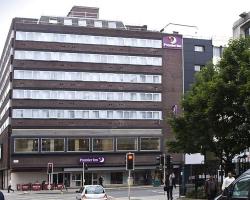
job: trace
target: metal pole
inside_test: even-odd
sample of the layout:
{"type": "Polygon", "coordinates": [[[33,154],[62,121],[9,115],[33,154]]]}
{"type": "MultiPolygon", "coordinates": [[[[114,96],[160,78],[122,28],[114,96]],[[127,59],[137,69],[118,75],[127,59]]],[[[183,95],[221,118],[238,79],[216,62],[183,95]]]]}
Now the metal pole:
{"type": "Polygon", "coordinates": [[[183,162],[182,169],[182,184],[181,182],[182,186],[182,196],[186,195],[185,194],[185,165],[183,162]]]}
{"type": "Polygon", "coordinates": [[[51,173],[47,174],[49,175],[48,179],[49,177],[49,182],[48,189],[51,190],[51,173]]]}
{"type": "Polygon", "coordinates": [[[85,181],[85,169],[84,162],[82,162],[83,169],[82,174],[82,178],[83,176],[82,181],[82,187],[84,187],[85,181]]]}
{"type": "Polygon", "coordinates": [[[128,181],[128,199],[130,200],[130,189],[131,175],[131,170],[129,170],[128,181]]]}
{"type": "Polygon", "coordinates": [[[50,185],[51,185],[50,181],[50,174],[51,176],[50,172],[48,175],[49,175],[48,177],[49,181],[48,189],[50,190],[50,185]]]}
{"type": "Polygon", "coordinates": [[[164,158],[163,167],[163,177],[164,175],[163,180],[163,186],[165,184],[166,176],[166,156],[167,155],[163,154],[164,158]]]}

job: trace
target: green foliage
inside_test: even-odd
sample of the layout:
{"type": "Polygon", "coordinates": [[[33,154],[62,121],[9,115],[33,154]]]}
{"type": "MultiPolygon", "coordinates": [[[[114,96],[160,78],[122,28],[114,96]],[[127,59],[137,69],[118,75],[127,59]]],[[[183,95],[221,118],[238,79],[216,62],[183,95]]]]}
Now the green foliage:
{"type": "Polygon", "coordinates": [[[195,82],[189,91],[185,94],[182,102],[183,112],[181,116],[170,118],[170,124],[176,136],[174,141],[168,142],[169,149],[174,152],[194,153],[208,151],[213,152],[218,158],[222,158],[226,163],[230,163],[233,157],[240,152],[250,146],[250,97],[250,38],[242,38],[230,41],[228,48],[225,49],[222,59],[217,65],[209,64],[205,67],[197,74],[195,82]]]}

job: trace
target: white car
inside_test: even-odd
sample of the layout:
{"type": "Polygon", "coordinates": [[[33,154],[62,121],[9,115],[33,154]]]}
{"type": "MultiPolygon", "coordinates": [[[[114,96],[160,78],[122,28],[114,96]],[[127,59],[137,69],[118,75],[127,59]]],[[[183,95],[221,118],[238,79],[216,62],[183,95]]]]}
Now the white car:
{"type": "Polygon", "coordinates": [[[89,200],[87,199],[96,200],[108,200],[108,197],[106,193],[104,188],[100,185],[85,185],[84,187],[79,190],[79,191],[81,194],[76,196],[76,199],[79,200],[89,200]]]}

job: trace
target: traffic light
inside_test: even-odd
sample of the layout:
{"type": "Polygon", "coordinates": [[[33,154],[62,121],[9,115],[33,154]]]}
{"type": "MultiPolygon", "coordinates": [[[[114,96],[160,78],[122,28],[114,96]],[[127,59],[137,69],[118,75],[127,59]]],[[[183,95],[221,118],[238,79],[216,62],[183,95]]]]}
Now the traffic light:
{"type": "Polygon", "coordinates": [[[135,158],[134,153],[127,153],[126,156],[126,170],[134,170],[134,156],[135,158]]]}
{"type": "Polygon", "coordinates": [[[48,163],[47,168],[47,173],[49,174],[53,173],[53,163],[48,163]]]}
{"type": "Polygon", "coordinates": [[[172,156],[168,155],[166,157],[166,165],[167,169],[171,169],[172,168],[172,164],[171,157],[172,156]]]}
{"type": "Polygon", "coordinates": [[[160,169],[162,169],[164,165],[164,155],[159,155],[161,156],[156,157],[156,166],[160,169]]]}

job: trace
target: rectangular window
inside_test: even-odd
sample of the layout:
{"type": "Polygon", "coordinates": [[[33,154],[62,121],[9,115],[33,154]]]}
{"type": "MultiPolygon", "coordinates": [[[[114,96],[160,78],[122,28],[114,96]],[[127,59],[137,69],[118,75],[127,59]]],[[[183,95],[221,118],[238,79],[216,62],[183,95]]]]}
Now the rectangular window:
{"type": "Polygon", "coordinates": [[[56,24],[58,23],[57,19],[49,19],[49,23],[56,24]]]}
{"type": "Polygon", "coordinates": [[[133,151],[137,150],[137,138],[133,138],[125,137],[123,138],[118,138],[116,139],[117,143],[117,151],[131,151],[129,150],[133,151]]]}
{"type": "Polygon", "coordinates": [[[74,184],[77,186],[82,186],[82,173],[72,173],[72,181],[76,183],[74,184]]]}
{"type": "Polygon", "coordinates": [[[72,19],[64,19],[64,25],[72,25],[72,19]]]}
{"type": "Polygon", "coordinates": [[[141,150],[144,151],[159,151],[160,149],[160,138],[144,137],[146,138],[141,138],[141,142],[140,140],[141,146],[141,150]]]}
{"type": "Polygon", "coordinates": [[[90,144],[89,143],[89,139],[68,139],[68,151],[73,151],[75,152],[80,151],[89,151],[90,144]]]}
{"type": "Polygon", "coordinates": [[[63,152],[64,150],[64,139],[42,139],[42,151],[45,152],[63,152]]]}
{"type": "Polygon", "coordinates": [[[79,26],[87,26],[86,20],[79,20],[78,23],[79,26]]]}
{"type": "Polygon", "coordinates": [[[204,46],[200,46],[196,45],[195,47],[194,45],[194,51],[197,52],[204,52],[205,51],[205,47],[204,46]]]}
{"type": "Polygon", "coordinates": [[[102,21],[94,21],[94,26],[96,27],[100,27],[101,29],[102,25],[102,21]]]}
{"type": "Polygon", "coordinates": [[[93,141],[93,151],[112,151],[114,150],[113,139],[114,138],[94,138],[93,141]]]}
{"type": "Polygon", "coordinates": [[[14,152],[17,153],[27,153],[38,152],[38,139],[25,139],[22,138],[18,139],[20,138],[17,139],[17,137],[14,141],[14,152]]]}
{"type": "Polygon", "coordinates": [[[108,22],[108,27],[111,28],[116,28],[116,22],[108,22]]]}
{"type": "Polygon", "coordinates": [[[194,65],[194,71],[197,71],[195,72],[201,71],[201,70],[203,66],[201,65],[194,65]]]}

